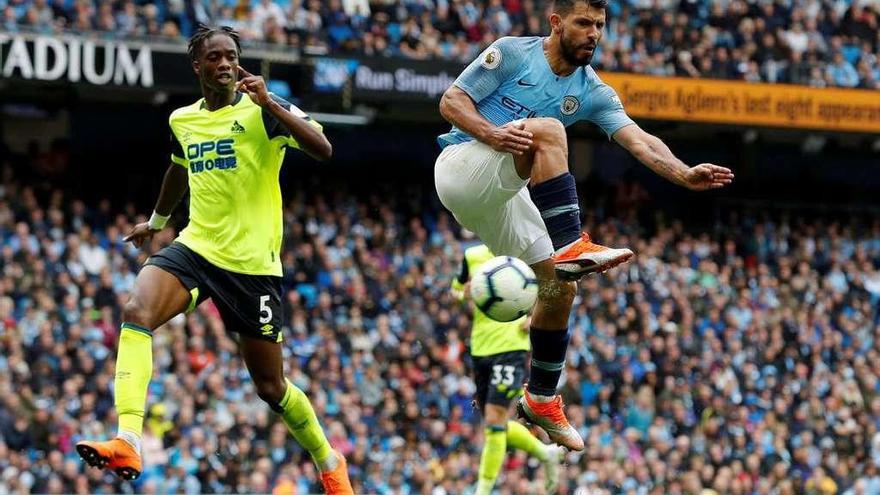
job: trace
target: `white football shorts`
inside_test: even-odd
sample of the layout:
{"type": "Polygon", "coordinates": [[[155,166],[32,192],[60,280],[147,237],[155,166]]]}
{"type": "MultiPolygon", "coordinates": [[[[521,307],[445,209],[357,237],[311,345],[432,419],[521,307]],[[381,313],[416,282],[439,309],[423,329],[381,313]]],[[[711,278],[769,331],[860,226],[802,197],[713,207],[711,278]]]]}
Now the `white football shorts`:
{"type": "Polygon", "coordinates": [[[497,255],[506,255],[519,258],[530,265],[550,258],[553,252],[551,240],[539,211],[531,199],[527,189],[528,179],[521,179],[516,172],[513,157],[510,153],[496,151],[484,143],[473,140],[444,147],[435,164],[435,186],[440,200],[462,226],[472,231],[497,255]]]}

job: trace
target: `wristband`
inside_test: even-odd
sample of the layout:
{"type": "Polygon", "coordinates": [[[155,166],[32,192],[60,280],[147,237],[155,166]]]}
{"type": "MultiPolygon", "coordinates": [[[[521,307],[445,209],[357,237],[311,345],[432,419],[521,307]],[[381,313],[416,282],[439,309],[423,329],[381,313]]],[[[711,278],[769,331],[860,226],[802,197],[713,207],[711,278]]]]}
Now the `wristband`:
{"type": "Polygon", "coordinates": [[[152,230],[159,230],[163,229],[171,215],[166,216],[160,215],[154,211],[151,216],[148,222],[148,227],[152,230]]]}

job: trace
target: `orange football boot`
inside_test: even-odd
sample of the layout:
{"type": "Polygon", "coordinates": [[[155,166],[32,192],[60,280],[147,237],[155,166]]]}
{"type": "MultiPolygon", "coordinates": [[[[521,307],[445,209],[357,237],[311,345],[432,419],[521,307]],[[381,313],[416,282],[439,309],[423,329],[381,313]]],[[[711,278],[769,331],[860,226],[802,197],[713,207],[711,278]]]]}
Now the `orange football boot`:
{"type": "Polygon", "coordinates": [[[565,280],[577,280],[589,273],[601,273],[629,260],[635,254],[628,248],[611,248],[593,243],[587,233],[583,232],[579,239],[557,250],[553,257],[557,274],[561,278],[565,280]]]}
{"type": "Polygon", "coordinates": [[[338,465],[333,471],[323,472],[320,475],[322,485],[327,495],[355,495],[347,471],[347,464],[344,456],[334,449],[332,454],[335,455],[338,461],[338,465]]]}
{"type": "Polygon", "coordinates": [[[81,441],[76,444],[76,450],[84,461],[91,467],[108,468],[124,480],[136,480],[142,472],[142,463],[140,454],[126,441],[118,437],[111,440],[102,442],[92,441],[81,441]]]}
{"type": "Polygon", "coordinates": [[[548,435],[551,441],[563,447],[576,451],[582,451],[585,446],[583,440],[577,430],[570,425],[563,412],[563,403],[560,395],[556,395],[554,400],[545,403],[532,400],[529,393],[526,391],[517,404],[518,415],[527,421],[543,429],[548,435]]]}

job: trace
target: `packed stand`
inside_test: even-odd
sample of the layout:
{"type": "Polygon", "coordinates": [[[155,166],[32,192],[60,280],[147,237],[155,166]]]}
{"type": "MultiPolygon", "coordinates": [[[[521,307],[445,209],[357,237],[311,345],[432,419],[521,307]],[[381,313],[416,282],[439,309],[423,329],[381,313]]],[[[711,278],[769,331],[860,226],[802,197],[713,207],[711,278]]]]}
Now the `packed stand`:
{"type": "MultiPolygon", "coordinates": [[[[234,26],[248,42],[293,46],[313,55],[344,54],[469,62],[492,41],[503,36],[546,35],[549,0],[172,0],[155,2],[127,0],[0,0],[5,30],[30,29],[45,32],[65,30],[112,37],[155,36],[178,38],[190,34],[197,21],[234,26]]],[[[656,0],[611,1],[604,42],[594,57],[594,65],[604,70],[658,75],[791,83],[819,87],[880,88],[880,30],[880,8],[872,0],[656,0]]]]}
{"type": "MultiPolygon", "coordinates": [[[[634,202],[649,205],[643,192],[621,189],[617,218],[586,218],[590,232],[610,244],[633,246],[639,257],[627,266],[583,280],[571,322],[571,346],[561,388],[568,414],[587,442],[584,454],[569,454],[559,493],[572,493],[577,486],[591,493],[707,494],[880,493],[880,365],[877,303],[880,299],[880,225],[734,215],[721,219],[711,232],[691,233],[679,222],[660,222],[649,230],[635,220],[634,202]]],[[[107,438],[115,434],[112,389],[119,310],[146,255],[120,239],[139,217],[132,205],[115,210],[107,200],[91,205],[60,191],[38,193],[17,183],[6,168],[0,200],[0,493],[256,493],[297,494],[321,492],[313,464],[257,395],[215,308],[208,301],[189,317],[178,316],[154,333],[154,367],[144,439],[145,473],[135,484],[119,483],[110,473],[84,469],[72,447],[80,438],[107,438]]],[[[467,239],[419,188],[398,187],[363,196],[317,182],[293,191],[285,209],[284,286],[286,317],[284,348],[287,376],[310,395],[333,446],[347,455],[357,494],[464,494],[475,480],[482,441],[467,354],[468,313],[448,291],[467,239]]],[[[542,494],[541,469],[518,452],[509,458],[498,488],[504,494],[542,494]]],[[[174,237],[166,228],[147,249],[154,251],[174,237]]]]}

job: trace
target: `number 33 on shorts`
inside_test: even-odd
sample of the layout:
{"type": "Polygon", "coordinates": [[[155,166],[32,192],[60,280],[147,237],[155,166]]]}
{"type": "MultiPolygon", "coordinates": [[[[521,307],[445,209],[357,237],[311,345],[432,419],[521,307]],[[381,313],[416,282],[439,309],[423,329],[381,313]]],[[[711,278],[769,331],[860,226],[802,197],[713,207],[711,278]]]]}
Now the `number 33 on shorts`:
{"type": "Polygon", "coordinates": [[[492,377],[490,381],[490,384],[497,387],[502,384],[505,388],[509,387],[514,383],[515,377],[515,367],[510,365],[503,365],[497,364],[492,367],[492,377]]]}
{"type": "Polygon", "coordinates": [[[522,382],[523,374],[520,367],[514,365],[500,364],[493,364],[491,370],[491,374],[489,384],[491,388],[488,392],[488,402],[494,404],[503,404],[506,398],[508,400],[520,393],[522,389],[522,382]]]}

